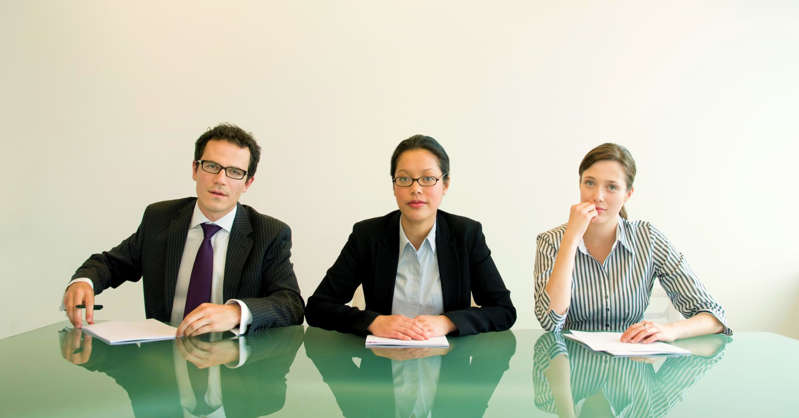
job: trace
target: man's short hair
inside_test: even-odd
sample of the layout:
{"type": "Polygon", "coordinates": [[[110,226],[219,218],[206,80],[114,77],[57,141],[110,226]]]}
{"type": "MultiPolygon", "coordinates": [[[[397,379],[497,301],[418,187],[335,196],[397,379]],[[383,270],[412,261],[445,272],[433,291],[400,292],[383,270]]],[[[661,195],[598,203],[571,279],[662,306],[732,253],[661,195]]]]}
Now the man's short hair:
{"type": "Polygon", "coordinates": [[[224,123],[216,126],[208,130],[199,137],[195,144],[194,161],[201,159],[207,142],[211,140],[221,140],[229,142],[242,148],[247,147],[250,152],[250,158],[249,165],[247,169],[247,180],[253,177],[256,171],[260,156],[260,147],[256,142],[252,134],[247,132],[233,124],[224,123]]]}

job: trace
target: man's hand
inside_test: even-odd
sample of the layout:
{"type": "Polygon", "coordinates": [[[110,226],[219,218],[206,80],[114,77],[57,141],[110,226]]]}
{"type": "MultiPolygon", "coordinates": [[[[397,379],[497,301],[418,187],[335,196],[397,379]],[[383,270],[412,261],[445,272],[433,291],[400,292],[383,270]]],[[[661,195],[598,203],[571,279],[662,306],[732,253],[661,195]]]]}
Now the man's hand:
{"type": "Polygon", "coordinates": [[[241,320],[241,309],[238,303],[224,304],[225,305],[207,303],[203,303],[196,308],[184,318],[178,327],[176,337],[196,336],[210,332],[216,332],[229,331],[239,324],[241,320]]]}
{"type": "Polygon", "coordinates": [[[456,330],[457,328],[453,322],[445,315],[420,315],[413,319],[425,332],[428,338],[439,336],[444,336],[451,332],[456,330]]]}
{"type": "Polygon", "coordinates": [[[84,333],[81,329],[74,328],[60,333],[59,337],[60,341],[62,357],[69,362],[77,365],[85,363],[90,359],[92,350],[92,337],[88,333],[84,333]]]}
{"type": "Polygon", "coordinates": [[[238,341],[229,339],[211,342],[194,337],[189,337],[185,338],[178,338],[175,343],[178,350],[182,357],[193,364],[198,368],[202,369],[222,364],[226,364],[239,361],[239,345],[238,341]]]}
{"type": "Polygon", "coordinates": [[[376,336],[404,340],[425,340],[429,337],[420,324],[415,320],[398,314],[392,315],[381,315],[375,318],[368,328],[369,332],[376,336]]]}
{"type": "Polygon", "coordinates": [[[81,310],[75,306],[82,304],[86,306],[85,311],[86,321],[90,324],[94,324],[93,312],[94,304],[94,292],[92,288],[88,283],[82,282],[75,282],[66,289],[62,302],[64,306],[67,315],[70,321],[75,328],[82,328],[81,310]]]}

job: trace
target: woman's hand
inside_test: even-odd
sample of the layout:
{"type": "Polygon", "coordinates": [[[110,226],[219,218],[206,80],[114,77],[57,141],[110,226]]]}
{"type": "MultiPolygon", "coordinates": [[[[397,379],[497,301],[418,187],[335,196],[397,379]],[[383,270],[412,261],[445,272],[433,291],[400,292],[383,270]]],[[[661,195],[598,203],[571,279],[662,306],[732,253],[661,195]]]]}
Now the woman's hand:
{"type": "Polygon", "coordinates": [[[425,332],[428,337],[444,336],[451,332],[456,330],[457,328],[453,322],[445,315],[419,315],[413,319],[425,332]]]}
{"type": "Polygon", "coordinates": [[[415,320],[399,314],[392,315],[378,315],[369,326],[368,331],[374,335],[380,337],[390,338],[404,340],[426,340],[429,336],[420,323],[415,320]]]}
{"type": "Polygon", "coordinates": [[[595,204],[588,202],[581,202],[570,207],[570,214],[567,226],[566,233],[571,235],[577,238],[581,238],[585,233],[590,224],[598,215],[595,204]]]}
{"type": "Polygon", "coordinates": [[[650,343],[658,341],[671,342],[676,339],[672,329],[669,325],[659,324],[649,321],[643,321],[632,325],[623,333],[620,339],[621,342],[630,343],[650,343]]]}

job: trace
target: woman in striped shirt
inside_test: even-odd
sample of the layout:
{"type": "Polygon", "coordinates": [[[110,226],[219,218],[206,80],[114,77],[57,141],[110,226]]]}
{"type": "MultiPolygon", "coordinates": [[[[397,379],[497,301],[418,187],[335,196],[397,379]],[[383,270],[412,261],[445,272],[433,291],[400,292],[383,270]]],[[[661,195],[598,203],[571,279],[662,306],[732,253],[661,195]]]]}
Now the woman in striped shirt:
{"type": "Polygon", "coordinates": [[[633,193],[633,183],[636,171],[634,160],[627,149],[617,144],[606,143],[595,148],[586,155],[579,167],[580,185],[580,202],[571,207],[568,223],[538,235],[535,268],[535,313],[543,328],[549,331],[560,331],[564,329],[624,331],[620,340],[627,342],[671,341],[692,336],[722,332],[729,335],[731,331],[726,325],[725,311],[698,280],[683,257],[659,230],[646,221],[629,221],[623,205],[633,193]],[[659,280],[675,307],[686,319],[664,324],[642,321],[650,297],[655,278],[659,280]]]}

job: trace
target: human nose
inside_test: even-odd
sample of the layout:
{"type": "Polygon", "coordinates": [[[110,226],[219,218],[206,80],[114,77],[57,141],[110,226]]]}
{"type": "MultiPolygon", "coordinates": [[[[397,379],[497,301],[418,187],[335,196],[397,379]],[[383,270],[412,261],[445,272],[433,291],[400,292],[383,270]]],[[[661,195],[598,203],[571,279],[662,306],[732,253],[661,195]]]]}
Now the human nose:
{"type": "Polygon", "coordinates": [[[214,182],[217,183],[226,183],[228,178],[226,174],[225,169],[221,169],[219,172],[214,175],[214,182]]]}

